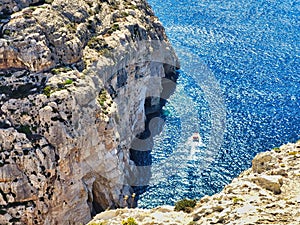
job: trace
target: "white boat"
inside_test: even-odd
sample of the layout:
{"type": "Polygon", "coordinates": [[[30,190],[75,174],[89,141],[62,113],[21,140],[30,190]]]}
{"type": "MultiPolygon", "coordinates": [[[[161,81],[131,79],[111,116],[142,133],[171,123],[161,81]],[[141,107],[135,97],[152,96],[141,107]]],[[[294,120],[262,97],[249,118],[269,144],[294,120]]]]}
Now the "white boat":
{"type": "Polygon", "coordinates": [[[190,151],[189,160],[196,160],[198,154],[201,154],[202,148],[203,147],[205,147],[205,145],[202,141],[202,139],[199,133],[197,132],[196,132],[192,134],[192,135],[189,139],[190,151]]]}
{"type": "Polygon", "coordinates": [[[192,147],[196,148],[199,147],[204,147],[205,145],[203,142],[201,137],[199,133],[197,132],[193,133],[193,134],[190,139],[192,142],[192,147]]]}
{"type": "Polygon", "coordinates": [[[192,138],[193,142],[200,142],[201,138],[200,134],[198,133],[193,133],[192,138]]]}

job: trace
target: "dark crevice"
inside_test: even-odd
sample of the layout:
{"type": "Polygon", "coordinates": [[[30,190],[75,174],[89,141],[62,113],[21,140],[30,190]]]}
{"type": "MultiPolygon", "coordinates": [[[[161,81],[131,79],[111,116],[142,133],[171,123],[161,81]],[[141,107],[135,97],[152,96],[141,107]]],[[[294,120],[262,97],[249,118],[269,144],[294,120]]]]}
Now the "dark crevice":
{"type": "Polygon", "coordinates": [[[54,121],[58,121],[64,123],[65,121],[65,120],[58,116],[54,117],[52,117],[51,120],[54,121]]]}
{"type": "Polygon", "coordinates": [[[11,124],[9,124],[5,121],[0,121],[0,129],[6,129],[12,126],[9,125],[11,124]]]}
{"type": "Polygon", "coordinates": [[[107,87],[107,91],[110,95],[112,99],[114,99],[118,96],[117,91],[112,87],[114,86],[110,85],[107,87]]]}
{"type": "Polygon", "coordinates": [[[122,69],[118,71],[117,74],[117,88],[120,88],[126,85],[127,84],[128,74],[127,76],[127,71],[124,69],[122,69]]]}
{"type": "Polygon", "coordinates": [[[10,77],[14,74],[13,73],[12,71],[4,70],[0,70],[0,77],[10,77]]]}
{"type": "Polygon", "coordinates": [[[147,31],[143,28],[138,25],[139,24],[135,24],[133,25],[129,25],[125,27],[130,31],[130,32],[132,36],[131,36],[134,41],[135,39],[140,41],[145,40],[147,40],[148,36],[147,38],[147,31]]]}
{"type": "Polygon", "coordinates": [[[102,207],[100,203],[101,193],[99,193],[99,190],[98,183],[96,182],[93,183],[92,192],[93,199],[92,204],[92,213],[91,211],[92,216],[94,216],[99,213],[104,211],[106,209],[102,207]]]}
{"type": "Polygon", "coordinates": [[[9,14],[11,14],[9,10],[5,9],[3,9],[0,13],[0,38],[3,38],[4,35],[3,30],[4,25],[6,25],[9,21],[11,17],[11,15],[9,14]]]}
{"type": "MultiPolygon", "coordinates": [[[[7,202],[8,200],[5,193],[0,189],[0,194],[1,194],[4,201],[7,202]]],[[[0,205],[0,207],[1,207],[1,206],[0,205]]]]}
{"type": "Polygon", "coordinates": [[[105,211],[104,210],[98,202],[94,201],[92,203],[93,207],[93,211],[91,212],[92,216],[94,216],[101,212],[105,211]]]}
{"type": "Polygon", "coordinates": [[[29,125],[21,125],[15,129],[20,133],[24,133],[26,136],[27,137],[31,136],[32,134],[32,133],[31,129],[29,125]]]}
{"type": "Polygon", "coordinates": [[[35,142],[40,140],[44,137],[42,135],[38,134],[30,134],[28,135],[27,136],[27,137],[30,141],[35,142]]]}
{"type": "Polygon", "coordinates": [[[14,99],[26,98],[30,95],[37,94],[35,93],[40,93],[44,82],[46,82],[46,79],[42,79],[41,83],[37,79],[38,76],[34,74],[30,75],[30,72],[26,70],[22,70],[10,69],[11,70],[4,71],[0,71],[0,80],[3,81],[3,85],[0,86],[0,93],[5,95],[3,96],[4,100],[13,98],[14,99]],[[16,81],[13,85],[8,77],[13,77],[16,81]]]}
{"type": "Polygon", "coordinates": [[[21,202],[17,202],[9,203],[5,205],[0,205],[0,209],[3,208],[11,208],[21,206],[29,207],[30,206],[35,206],[35,203],[31,200],[29,201],[21,202]]]}
{"type": "Polygon", "coordinates": [[[162,130],[166,118],[163,112],[163,106],[167,103],[167,99],[174,93],[176,86],[176,82],[178,78],[179,73],[172,66],[164,65],[165,73],[166,78],[162,78],[162,85],[163,89],[161,93],[161,98],[157,99],[157,97],[149,97],[145,99],[145,106],[144,104],[146,114],[145,129],[142,133],[138,134],[132,143],[130,151],[130,159],[135,162],[135,163],[139,171],[134,176],[138,179],[142,178],[143,180],[140,186],[138,186],[139,183],[134,184],[133,187],[134,191],[137,195],[136,202],[139,196],[147,190],[147,182],[144,181],[150,180],[151,176],[150,166],[152,165],[151,151],[153,147],[153,137],[159,134],[162,130]]]}
{"type": "Polygon", "coordinates": [[[32,7],[40,6],[46,3],[46,1],[45,0],[41,0],[35,3],[29,4],[29,6],[34,6],[32,7]]]}

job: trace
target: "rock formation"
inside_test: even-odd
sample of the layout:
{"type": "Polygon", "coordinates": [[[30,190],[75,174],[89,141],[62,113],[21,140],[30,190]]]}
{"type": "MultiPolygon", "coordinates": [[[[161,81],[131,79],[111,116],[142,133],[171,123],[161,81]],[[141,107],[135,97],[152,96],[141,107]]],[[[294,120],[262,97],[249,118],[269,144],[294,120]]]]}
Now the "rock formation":
{"type": "Polygon", "coordinates": [[[133,139],[145,129],[146,106],[150,108],[149,113],[160,109],[160,100],[165,84],[164,78],[175,79],[175,69],[179,67],[176,56],[167,40],[163,27],[144,0],[127,1],[97,0],[2,0],[0,6],[0,167],[0,224],[78,224],[88,222],[92,215],[106,209],[127,206],[123,196],[130,195],[136,168],[128,153],[133,139]]]}
{"type": "Polygon", "coordinates": [[[215,224],[232,224],[240,225],[253,224],[296,225],[300,224],[300,141],[294,144],[290,143],[266,152],[260,153],[253,159],[251,168],[243,172],[240,176],[236,178],[219,193],[212,196],[206,196],[201,199],[191,213],[176,212],[170,207],[164,206],[149,210],[137,209],[139,210],[127,209],[122,209],[107,211],[97,215],[89,224],[115,225],[119,224],[131,217],[140,225],[145,225],[154,224],[158,225],[177,224],[189,225],[196,224],[202,225],[215,224]]]}

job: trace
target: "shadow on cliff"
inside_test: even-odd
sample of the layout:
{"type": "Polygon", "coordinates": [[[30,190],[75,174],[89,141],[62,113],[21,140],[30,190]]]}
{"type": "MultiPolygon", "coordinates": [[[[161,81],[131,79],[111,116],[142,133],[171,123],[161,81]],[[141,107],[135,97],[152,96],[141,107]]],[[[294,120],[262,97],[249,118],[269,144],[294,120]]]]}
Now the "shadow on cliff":
{"type": "Polygon", "coordinates": [[[135,164],[137,169],[130,178],[134,182],[130,182],[134,192],[136,195],[135,202],[132,204],[131,202],[131,207],[136,207],[140,195],[147,191],[148,184],[151,178],[151,173],[152,157],[151,153],[153,146],[153,138],[161,132],[165,123],[166,116],[163,112],[163,107],[166,103],[168,98],[174,93],[176,86],[176,82],[180,73],[171,66],[166,64],[164,65],[165,73],[165,78],[162,78],[162,91],[159,99],[156,97],[147,97],[145,100],[145,111],[146,117],[145,126],[145,130],[136,136],[131,145],[130,154],[130,158],[135,164]],[[157,104],[153,104],[154,101],[157,104]]]}

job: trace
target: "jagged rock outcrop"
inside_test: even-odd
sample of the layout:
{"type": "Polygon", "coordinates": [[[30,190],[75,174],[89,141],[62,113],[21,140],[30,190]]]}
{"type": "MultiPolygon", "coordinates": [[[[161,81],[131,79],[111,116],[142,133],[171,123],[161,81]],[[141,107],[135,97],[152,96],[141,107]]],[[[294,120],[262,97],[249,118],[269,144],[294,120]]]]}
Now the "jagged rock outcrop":
{"type": "Polygon", "coordinates": [[[130,195],[132,191],[130,186],[136,169],[130,157],[129,151],[133,139],[145,129],[146,111],[145,107],[146,103],[154,109],[159,109],[160,97],[164,85],[163,78],[173,79],[176,75],[175,70],[179,65],[175,54],[167,40],[163,28],[146,2],[142,0],[129,1],[91,0],[65,0],[41,1],[25,0],[21,1],[5,0],[0,5],[0,129],[0,224],[80,224],[91,220],[91,215],[106,209],[127,206],[123,195],[130,195]]]}
{"type": "Polygon", "coordinates": [[[300,145],[300,141],[294,144],[290,143],[266,152],[258,154],[252,161],[252,167],[244,172],[236,178],[219,193],[212,196],[206,196],[201,199],[191,213],[176,212],[168,207],[160,207],[150,210],[142,210],[122,209],[104,212],[96,216],[90,224],[106,224],[113,225],[121,224],[122,220],[126,221],[130,217],[134,218],[139,225],[160,224],[158,225],[177,224],[189,225],[196,224],[202,225],[215,224],[234,224],[238,225],[255,224],[293,225],[300,224],[300,145]]]}

